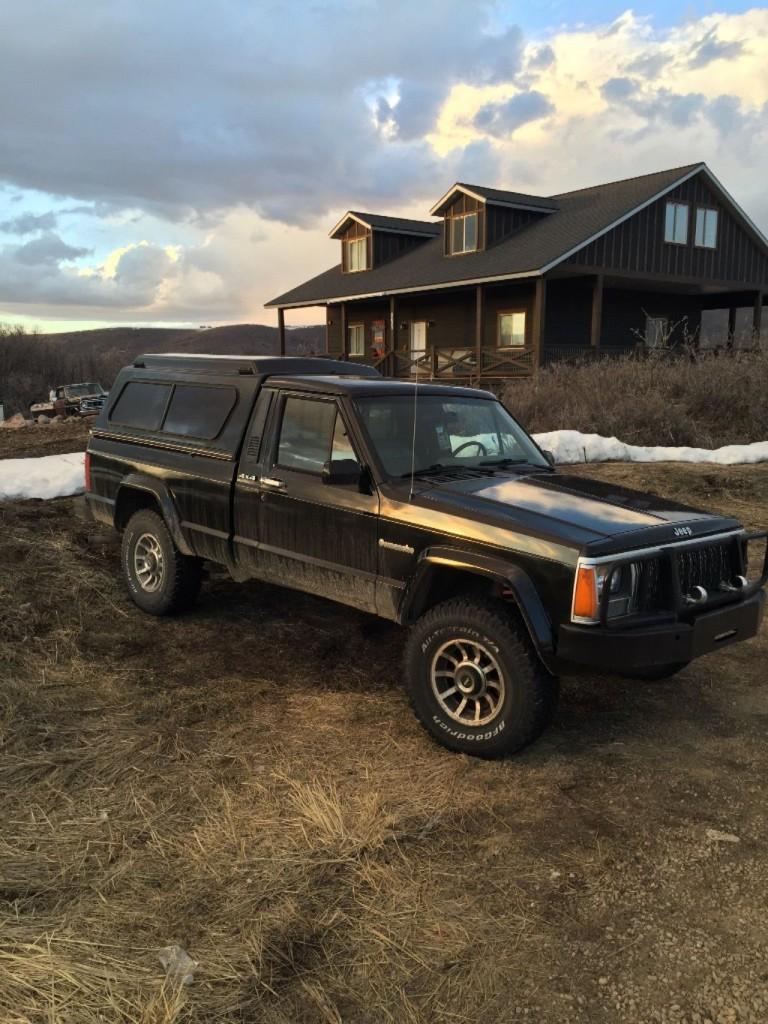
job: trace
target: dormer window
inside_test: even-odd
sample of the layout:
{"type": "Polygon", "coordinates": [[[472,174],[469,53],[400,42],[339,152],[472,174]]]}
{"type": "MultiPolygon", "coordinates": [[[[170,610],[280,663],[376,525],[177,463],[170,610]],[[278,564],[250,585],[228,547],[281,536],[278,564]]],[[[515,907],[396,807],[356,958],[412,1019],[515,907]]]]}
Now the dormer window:
{"type": "Polygon", "coordinates": [[[470,212],[459,215],[451,215],[446,218],[446,228],[449,233],[449,254],[459,254],[476,251],[478,247],[478,212],[470,212]]]}
{"type": "Polygon", "coordinates": [[[367,269],[367,237],[361,237],[345,242],[347,249],[346,269],[350,272],[363,271],[367,269]]]}

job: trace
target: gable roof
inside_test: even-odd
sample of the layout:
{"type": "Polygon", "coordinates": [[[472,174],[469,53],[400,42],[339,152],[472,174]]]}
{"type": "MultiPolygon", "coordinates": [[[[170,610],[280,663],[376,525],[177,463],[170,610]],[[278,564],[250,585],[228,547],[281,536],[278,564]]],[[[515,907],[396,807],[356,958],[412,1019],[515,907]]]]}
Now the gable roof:
{"type": "Polygon", "coordinates": [[[557,211],[540,218],[493,247],[458,258],[445,258],[441,237],[435,237],[403,255],[368,271],[345,275],[337,265],[270,301],[267,306],[298,307],[348,299],[369,298],[535,276],[547,272],[576,252],[698,173],[703,171],[731,205],[748,230],[768,249],[768,241],[724,189],[702,162],[547,197],[557,205],[557,211]]]}
{"type": "Polygon", "coordinates": [[[431,215],[440,215],[453,200],[457,193],[463,193],[482,202],[491,202],[498,205],[535,210],[542,212],[553,212],[558,209],[557,204],[550,198],[532,195],[506,190],[457,182],[440,198],[430,211],[431,215]]]}
{"type": "Polygon", "coordinates": [[[439,235],[441,230],[441,223],[431,221],[423,221],[355,211],[348,211],[340,220],[329,234],[331,238],[338,238],[345,229],[350,221],[354,221],[367,228],[385,232],[427,237],[439,235]]]}

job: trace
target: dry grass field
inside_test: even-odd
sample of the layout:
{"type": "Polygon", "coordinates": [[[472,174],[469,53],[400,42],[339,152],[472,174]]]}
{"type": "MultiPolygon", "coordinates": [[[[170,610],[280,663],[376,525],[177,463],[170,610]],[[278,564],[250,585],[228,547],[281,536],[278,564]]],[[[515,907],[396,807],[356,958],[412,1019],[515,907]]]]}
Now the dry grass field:
{"type": "MultiPolygon", "coordinates": [[[[119,580],[116,536],[77,517],[76,501],[0,504],[0,1021],[4,1024],[386,1024],[568,1024],[731,1023],[768,1021],[767,635],[689,666],[675,681],[651,684],[587,675],[564,681],[559,714],[545,738],[520,756],[493,764],[450,754],[432,743],[413,720],[399,683],[400,629],[321,600],[212,576],[194,613],[174,620],[153,620],[131,605],[119,580]],[[177,943],[199,964],[188,986],[166,977],[157,953],[177,943]]],[[[585,466],[578,471],[654,489],[740,515],[753,526],[768,523],[768,466],[738,468],[585,466]]],[[[34,432],[47,445],[54,433],[34,432]]]]}

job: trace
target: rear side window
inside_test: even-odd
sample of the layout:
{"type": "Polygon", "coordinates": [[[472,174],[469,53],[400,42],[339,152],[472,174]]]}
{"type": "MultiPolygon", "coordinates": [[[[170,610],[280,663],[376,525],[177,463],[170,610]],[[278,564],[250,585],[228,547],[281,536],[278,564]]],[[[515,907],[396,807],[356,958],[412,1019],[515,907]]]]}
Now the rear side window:
{"type": "Polygon", "coordinates": [[[171,390],[171,385],[135,381],[127,383],[110,413],[110,420],[116,424],[150,430],[158,430],[161,424],[171,390]]]}
{"type": "Polygon", "coordinates": [[[209,440],[219,435],[236,402],[237,394],[235,388],[185,385],[176,385],[163,426],[163,432],[209,440]]]}

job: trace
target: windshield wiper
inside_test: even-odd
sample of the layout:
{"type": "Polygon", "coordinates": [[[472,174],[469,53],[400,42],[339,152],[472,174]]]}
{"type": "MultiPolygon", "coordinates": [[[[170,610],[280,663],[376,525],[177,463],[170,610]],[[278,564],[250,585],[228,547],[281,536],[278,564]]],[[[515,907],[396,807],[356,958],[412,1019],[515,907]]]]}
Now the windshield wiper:
{"type": "Polygon", "coordinates": [[[482,466],[503,467],[517,465],[530,465],[531,463],[525,459],[521,459],[501,458],[501,459],[482,462],[478,465],[482,466]]]}
{"type": "Polygon", "coordinates": [[[401,478],[409,478],[412,476],[416,477],[428,475],[435,473],[440,473],[452,468],[440,463],[434,463],[432,465],[418,469],[412,472],[408,471],[401,474],[401,478]]]}

